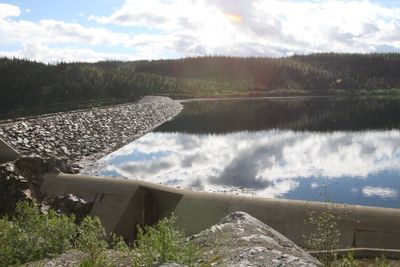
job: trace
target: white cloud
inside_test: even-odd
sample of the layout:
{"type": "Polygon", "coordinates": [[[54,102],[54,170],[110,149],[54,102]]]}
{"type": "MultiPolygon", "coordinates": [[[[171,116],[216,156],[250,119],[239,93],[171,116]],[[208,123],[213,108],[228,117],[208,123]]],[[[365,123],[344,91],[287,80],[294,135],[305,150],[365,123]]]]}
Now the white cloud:
{"type": "Polygon", "coordinates": [[[21,12],[21,10],[17,6],[9,4],[0,3],[0,19],[6,19],[4,18],[19,16],[21,12]]]}
{"type": "MultiPolygon", "coordinates": [[[[193,135],[174,133],[150,133],[104,158],[102,162],[108,165],[107,170],[115,172],[120,176],[142,179],[157,183],[169,184],[186,187],[199,186],[208,191],[231,191],[238,188],[244,188],[263,196],[274,197],[279,196],[299,186],[298,179],[305,179],[309,177],[324,177],[330,179],[335,179],[345,176],[356,177],[363,179],[372,174],[387,170],[399,170],[400,151],[400,131],[346,132],[323,133],[313,132],[299,132],[278,130],[233,133],[225,135],[193,135]],[[122,164],[118,164],[118,156],[128,160],[122,164]]],[[[321,186],[316,183],[311,183],[312,189],[321,186]]],[[[371,191],[366,190],[364,195],[371,191]]]]}
{"type": "Polygon", "coordinates": [[[24,43],[22,49],[18,51],[12,52],[1,52],[0,50],[0,55],[5,56],[10,58],[14,57],[21,58],[25,58],[37,61],[55,63],[62,61],[67,62],[78,62],[76,61],[94,62],[102,60],[133,60],[137,59],[136,57],[124,54],[106,53],[96,52],[90,49],[68,48],[50,48],[46,46],[35,43],[24,43]]]}
{"type": "Polygon", "coordinates": [[[379,51],[380,47],[385,46],[400,48],[400,8],[387,7],[365,0],[342,1],[338,0],[323,1],[263,0],[248,1],[244,0],[233,1],[227,0],[209,1],[211,0],[189,1],[180,0],[170,1],[155,0],[145,1],[128,0],[122,6],[110,15],[101,17],[91,16],[91,19],[103,24],[111,23],[126,26],[140,26],[159,29],[164,34],[173,35],[182,40],[175,44],[174,49],[183,54],[189,54],[195,52],[200,47],[202,53],[276,56],[294,53],[302,53],[332,51],[343,52],[366,52],[379,51]]]}
{"type": "Polygon", "coordinates": [[[169,42],[168,36],[161,36],[145,34],[138,34],[133,36],[123,33],[114,32],[105,28],[95,27],[84,27],[77,23],[67,23],[55,20],[42,20],[38,22],[33,22],[21,20],[0,19],[0,34],[2,37],[2,44],[18,44],[23,47],[18,51],[0,51],[0,55],[5,56],[13,56],[49,62],[56,61],[91,61],[111,59],[134,60],[132,59],[161,58],[165,52],[165,48],[161,46],[169,42]],[[91,47],[97,45],[102,45],[114,47],[122,47],[130,49],[133,53],[108,53],[82,47],[91,47]]]}
{"type": "Polygon", "coordinates": [[[375,187],[367,186],[362,189],[362,192],[365,197],[378,197],[383,199],[387,199],[390,198],[395,199],[398,197],[398,193],[400,193],[396,190],[391,188],[375,187]]]}
{"type": "MultiPolygon", "coordinates": [[[[32,43],[50,48],[61,47],[68,50],[71,45],[80,47],[109,46],[115,51],[120,47],[132,49],[132,54],[127,55],[127,58],[165,58],[171,55],[180,56],[192,56],[210,54],[244,56],[281,56],[317,52],[362,52],[360,53],[400,50],[400,7],[386,7],[381,4],[366,0],[330,0],[326,1],[270,0],[235,0],[149,0],[145,1],[127,0],[122,5],[105,16],[92,15],[87,19],[97,22],[100,27],[86,27],[78,23],[70,23],[44,18],[37,22],[17,19],[22,11],[16,5],[0,4],[0,30],[1,42],[15,44],[32,43]],[[133,30],[122,32],[115,31],[120,27],[133,30]],[[111,28],[110,23],[117,27],[111,28]]],[[[57,58],[65,60],[64,56],[60,53],[57,58]]],[[[98,56],[106,53],[97,51],[98,56]]],[[[3,51],[3,56],[11,53],[3,51]]],[[[54,49],[54,54],[59,50],[54,49]]]]}
{"type": "Polygon", "coordinates": [[[115,33],[104,28],[86,28],[77,23],[66,23],[61,21],[51,20],[42,20],[38,22],[33,22],[21,20],[17,21],[4,20],[0,20],[0,33],[6,37],[2,42],[22,42],[26,41],[44,44],[44,43],[53,44],[66,44],[95,45],[100,44],[111,45],[127,45],[130,43],[134,44],[135,39],[123,33],[115,33]]]}
{"type": "Polygon", "coordinates": [[[311,188],[314,189],[321,187],[323,186],[321,186],[317,183],[316,182],[312,182],[310,185],[311,188]]]}

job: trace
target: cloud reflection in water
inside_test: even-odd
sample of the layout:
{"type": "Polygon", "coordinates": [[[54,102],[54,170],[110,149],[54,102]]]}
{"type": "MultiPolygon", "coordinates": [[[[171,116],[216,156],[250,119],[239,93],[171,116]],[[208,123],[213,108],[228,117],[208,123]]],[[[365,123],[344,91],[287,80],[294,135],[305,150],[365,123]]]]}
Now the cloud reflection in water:
{"type": "MultiPolygon", "coordinates": [[[[207,134],[200,135],[177,133],[150,133],[100,160],[106,165],[100,173],[116,173],[120,176],[141,179],[149,181],[183,187],[198,187],[206,191],[235,191],[235,189],[268,197],[280,197],[297,188],[302,180],[309,178],[337,179],[343,177],[351,177],[365,180],[370,175],[385,171],[400,171],[400,130],[353,132],[299,132],[288,130],[271,130],[254,132],[241,132],[221,135],[207,134]]],[[[385,190],[387,197],[398,197],[398,189],[385,190]]],[[[369,196],[376,195],[370,187],[363,190],[363,196],[369,196]]]]}

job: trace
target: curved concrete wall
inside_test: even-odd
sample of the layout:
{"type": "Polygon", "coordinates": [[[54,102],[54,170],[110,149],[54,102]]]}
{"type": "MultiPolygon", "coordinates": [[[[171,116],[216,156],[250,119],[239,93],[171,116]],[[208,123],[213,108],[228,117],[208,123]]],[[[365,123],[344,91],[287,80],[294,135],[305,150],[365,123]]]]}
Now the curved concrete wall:
{"type": "Polygon", "coordinates": [[[339,227],[341,232],[340,247],[400,249],[400,209],[394,209],[300,201],[237,196],[213,193],[195,192],[134,180],[106,178],[61,174],[46,174],[41,188],[44,193],[50,196],[62,195],[67,193],[71,193],[82,197],[88,201],[93,201],[92,215],[100,217],[107,231],[111,231],[122,235],[128,239],[134,239],[136,225],[153,224],[160,218],[167,216],[174,212],[178,218],[177,225],[185,230],[187,235],[195,234],[218,222],[224,216],[234,211],[244,211],[269,225],[299,245],[303,245],[303,235],[309,233],[312,229],[310,225],[304,223],[309,209],[321,212],[329,209],[344,217],[339,220],[339,227]]]}

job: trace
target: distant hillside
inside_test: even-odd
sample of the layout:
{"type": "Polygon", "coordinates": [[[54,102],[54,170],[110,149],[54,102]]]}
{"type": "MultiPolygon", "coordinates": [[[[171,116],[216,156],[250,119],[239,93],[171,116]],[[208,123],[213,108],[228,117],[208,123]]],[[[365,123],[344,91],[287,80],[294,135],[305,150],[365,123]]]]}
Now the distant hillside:
{"type": "Polygon", "coordinates": [[[357,54],[313,54],[306,56],[295,56],[287,58],[274,59],[268,58],[248,58],[214,57],[188,58],[177,60],[142,61],[137,64],[136,71],[174,77],[199,79],[233,83],[246,82],[251,86],[247,89],[265,92],[293,89],[304,91],[321,91],[326,93],[328,89],[359,90],[368,90],[400,88],[400,54],[371,54],[367,55],[357,54]]]}
{"type": "Polygon", "coordinates": [[[4,118],[12,113],[17,114],[34,111],[38,113],[100,105],[118,103],[131,101],[141,96],[155,94],[176,97],[199,97],[265,95],[345,94],[388,94],[400,92],[400,64],[400,54],[314,54],[306,56],[296,56],[278,59],[266,58],[204,57],[173,60],[141,61],[128,62],[108,61],[93,63],[61,63],[52,65],[17,59],[0,58],[0,111],[4,118]]]}

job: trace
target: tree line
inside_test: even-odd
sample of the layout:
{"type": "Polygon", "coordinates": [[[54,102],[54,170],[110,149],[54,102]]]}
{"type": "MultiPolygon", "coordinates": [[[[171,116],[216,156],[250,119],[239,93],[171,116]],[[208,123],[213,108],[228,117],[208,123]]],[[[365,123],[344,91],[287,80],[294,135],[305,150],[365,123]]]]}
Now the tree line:
{"type": "Polygon", "coordinates": [[[95,104],[120,103],[134,100],[141,96],[154,94],[175,97],[198,97],[301,94],[311,94],[395,92],[400,88],[400,54],[315,54],[304,56],[295,56],[284,58],[246,58],[213,56],[188,58],[173,60],[139,61],[105,61],[93,63],[68,63],[48,64],[20,59],[0,58],[0,111],[3,115],[13,111],[21,111],[44,107],[66,108],[85,107],[95,104]]]}

